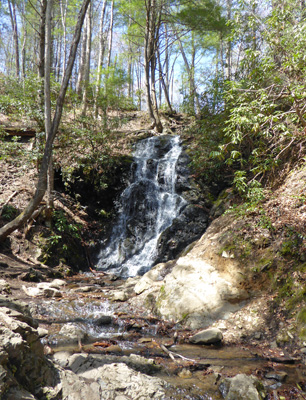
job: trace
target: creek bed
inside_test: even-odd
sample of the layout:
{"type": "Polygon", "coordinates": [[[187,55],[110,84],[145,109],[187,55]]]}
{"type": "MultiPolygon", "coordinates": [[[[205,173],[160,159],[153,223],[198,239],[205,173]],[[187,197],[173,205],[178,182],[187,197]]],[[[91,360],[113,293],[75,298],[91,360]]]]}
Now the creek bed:
{"type": "Polygon", "coordinates": [[[175,387],[180,389],[169,395],[171,399],[191,399],[218,400],[222,398],[218,389],[218,382],[221,376],[234,376],[240,373],[253,374],[263,379],[265,384],[271,391],[291,389],[298,383],[305,382],[306,378],[306,367],[301,365],[285,363],[276,363],[257,354],[257,349],[238,346],[206,346],[192,345],[188,343],[171,343],[171,334],[175,332],[171,330],[162,334],[158,327],[158,320],[153,320],[142,318],[142,325],[134,322],[138,320],[136,315],[120,315],[118,305],[109,302],[107,298],[94,299],[90,297],[75,297],[56,300],[35,301],[32,305],[32,311],[42,326],[49,330],[49,335],[42,341],[52,348],[52,352],[67,351],[71,353],[84,352],[94,355],[115,356],[118,363],[118,358],[135,354],[152,360],[160,367],[154,375],[164,379],[175,387]],[[59,333],[62,327],[69,324],[73,325],[82,332],[86,333],[84,340],[73,343],[59,333]],[[266,374],[271,371],[275,371],[287,374],[285,382],[281,383],[274,379],[265,379],[266,374]],[[173,360],[163,350],[162,344],[166,345],[168,350],[181,356],[173,360]],[[109,317],[110,323],[97,325],[97,321],[103,317],[109,317]]]}

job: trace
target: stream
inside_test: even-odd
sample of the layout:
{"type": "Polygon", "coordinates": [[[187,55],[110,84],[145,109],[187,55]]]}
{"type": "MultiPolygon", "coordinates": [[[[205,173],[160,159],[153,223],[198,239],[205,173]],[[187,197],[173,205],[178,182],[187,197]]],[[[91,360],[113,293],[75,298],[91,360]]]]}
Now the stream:
{"type": "MultiPolygon", "coordinates": [[[[275,360],[267,358],[255,346],[213,345],[207,346],[190,344],[187,337],[192,333],[176,325],[172,322],[163,321],[131,308],[127,302],[110,302],[109,297],[124,281],[111,282],[106,279],[101,288],[101,278],[87,274],[77,276],[71,279],[63,290],[64,298],[54,299],[34,300],[31,305],[31,311],[42,327],[49,330],[48,338],[42,339],[43,343],[52,349],[53,357],[63,352],[73,354],[79,353],[102,356],[109,362],[122,362],[127,356],[136,355],[152,360],[156,367],[149,374],[161,378],[171,384],[173,388],[169,393],[170,399],[177,400],[185,398],[192,400],[202,399],[218,400],[222,399],[217,383],[222,376],[233,376],[243,373],[260,377],[270,392],[290,393],[297,384],[305,381],[306,368],[294,360],[275,360]],[[276,379],[264,379],[270,371],[287,376],[283,383],[276,379]],[[163,345],[180,358],[173,360],[163,349],[163,345]],[[60,333],[68,327],[73,328],[68,335],[60,333]],[[71,332],[75,332],[79,339],[71,338],[71,332]],[[177,333],[177,341],[173,340],[177,333]]],[[[292,397],[284,397],[285,400],[298,398],[293,393],[292,397]]]]}

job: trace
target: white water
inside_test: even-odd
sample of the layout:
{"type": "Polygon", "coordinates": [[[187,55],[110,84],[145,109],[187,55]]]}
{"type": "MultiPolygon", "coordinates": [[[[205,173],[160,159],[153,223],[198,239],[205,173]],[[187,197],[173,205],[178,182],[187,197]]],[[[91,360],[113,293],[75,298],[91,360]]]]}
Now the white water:
{"type": "Polygon", "coordinates": [[[114,227],[108,245],[102,249],[99,255],[98,269],[107,270],[123,276],[134,276],[140,273],[144,273],[152,267],[158,255],[158,243],[161,233],[170,226],[186,203],[184,199],[175,192],[175,185],[177,177],[176,170],[176,165],[182,151],[179,136],[163,137],[154,137],[140,141],[137,145],[134,154],[134,169],[133,180],[121,195],[118,221],[114,227]],[[161,152],[160,141],[168,144],[166,152],[161,152]]]}

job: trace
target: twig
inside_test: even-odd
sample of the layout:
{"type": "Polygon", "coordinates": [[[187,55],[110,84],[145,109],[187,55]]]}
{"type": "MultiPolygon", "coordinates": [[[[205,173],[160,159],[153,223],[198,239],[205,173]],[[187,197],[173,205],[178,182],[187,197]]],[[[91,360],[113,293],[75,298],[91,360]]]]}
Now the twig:
{"type": "Polygon", "coordinates": [[[160,346],[158,343],[158,345],[164,352],[168,354],[171,359],[176,362],[177,362],[174,357],[178,357],[184,360],[196,363],[198,363],[198,361],[197,360],[185,357],[177,353],[170,351],[162,344],[160,346]]]}

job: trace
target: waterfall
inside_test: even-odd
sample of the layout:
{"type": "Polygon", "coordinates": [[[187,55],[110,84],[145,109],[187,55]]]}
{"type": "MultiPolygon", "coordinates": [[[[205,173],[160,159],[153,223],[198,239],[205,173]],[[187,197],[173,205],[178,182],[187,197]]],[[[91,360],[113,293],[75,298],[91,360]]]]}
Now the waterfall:
{"type": "Polygon", "coordinates": [[[152,267],[158,255],[158,243],[161,233],[170,226],[187,202],[175,192],[175,188],[177,176],[176,171],[177,162],[182,151],[179,136],[166,136],[152,137],[138,142],[134,152],[134,162],[132,166],[132,177],[130,185],[125,189],[120,198],[119,215],[107,244],[100,252],[99,256],[98,269],[111,271],[124,277],[133,276],[144,273],[152,267]]]}

